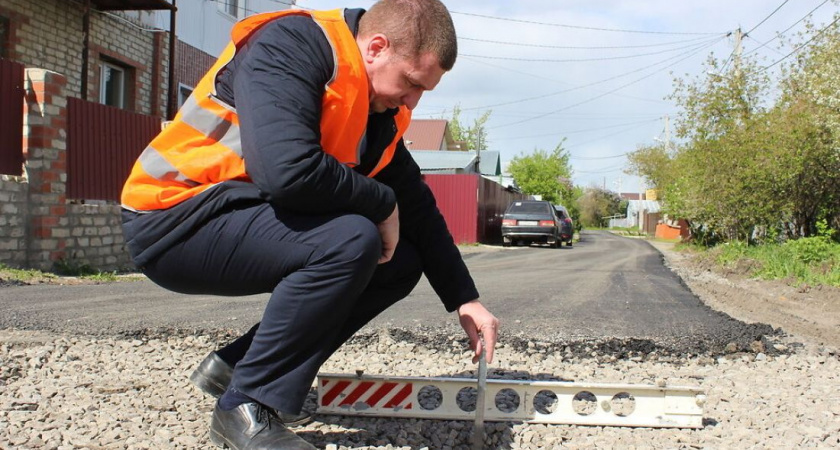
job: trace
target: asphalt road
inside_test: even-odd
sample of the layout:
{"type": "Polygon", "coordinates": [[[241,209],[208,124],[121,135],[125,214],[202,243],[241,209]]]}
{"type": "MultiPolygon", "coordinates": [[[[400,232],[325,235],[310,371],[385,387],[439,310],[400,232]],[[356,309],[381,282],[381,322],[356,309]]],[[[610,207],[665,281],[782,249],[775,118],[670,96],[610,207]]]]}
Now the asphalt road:
{"type": "MultiPolygon", "coordinates": [[[[572,248],[522,247],[465,250],[465,259],[481,293],[482,302],[501,319],[503,330],[509,341],[525,343],[529,340],[552,342],[599,342],[599,349],[621,352],[631,349],[642,351],[666,349],[680,353],[720,352],[727,343],[734,342],[741,348],[748,348],[749,343],[773,331],[769,326],[745,324],[708,308],[663,263],[662,255],[647,242],[598,231],[584,231],[579,242],[572,248]]],[[[170,293],[146,280],[96,285],[50,285],[0,287],[0,328],[44,329],[59,332],[94,334],[132,334],[148,330],[210,331],[246,329],[259,320],[268,296],[231,297],[191,296],[170,293]]],[[[384,313],[368,326],[373,328],[388,327],[407,330],[408,335],[422,338],[431,329],[458,333],[457,315],[447,313],[424,278],[410,296],[384,313]]]]}

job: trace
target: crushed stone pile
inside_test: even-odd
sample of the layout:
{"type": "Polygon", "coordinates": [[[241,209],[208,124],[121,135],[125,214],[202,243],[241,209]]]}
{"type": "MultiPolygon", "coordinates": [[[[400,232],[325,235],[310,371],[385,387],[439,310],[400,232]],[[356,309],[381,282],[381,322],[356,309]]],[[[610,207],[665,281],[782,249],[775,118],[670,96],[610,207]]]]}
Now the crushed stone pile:
{"type": "MultiPolygon", "coordinates": [[[[685,355],[603,353],[607,346],[592,344],[589,352],[572,350],[573,346],[530,341],[500,345],[488,376],[499,379],[698,386],[707,392],[702,430],[576,426],[486,422],[487,449],[668,448],[720,448],[839,447],[840,443],[840,360],[836,350],[812,345],[797,346],[782,340],[751,352],[685,355]]],[[[197,364],[227,336],[162,334],[127,337],[66,336],[34,331],[0,330],[0,448],[39,449],[121,448],[132,449],[193,449],[214,447],[207,437],[214,402],[189,383],[188,376],[197,364]]],[[[355,374],[358,369],[370,375],[441,377],[474,377],[476,368],[461,336],[439,335],[432,339],[418,339],[410,333],[376,331],[352,339],[324,365],[323,372],[355,374]]],[[[320,449],[469,449],[473,423],[466,421],[364,418],[316,414],[314,422],[295,431],[320,449]]],[[[315,409],[314,388],[305,408],[315,409]]]]}

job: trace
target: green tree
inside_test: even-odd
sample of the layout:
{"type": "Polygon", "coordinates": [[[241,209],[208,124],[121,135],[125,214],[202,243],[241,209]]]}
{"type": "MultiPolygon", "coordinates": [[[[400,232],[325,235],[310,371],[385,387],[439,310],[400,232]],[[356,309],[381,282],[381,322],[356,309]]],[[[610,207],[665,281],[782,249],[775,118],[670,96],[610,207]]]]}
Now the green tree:
{"type": "Polygon", "coordinates": [[[691,80],[675,79],[675,90],[671,97],[683,109],[677,119],[676,134],[681,143],[676,148],[672,157],[656,149],[637,152],[634,161],[650,163],[636,167],[645,171],[642,175],[656,183],[664,203],[663,211],[674,217],[686,218],[694,227],[695,234],[710,243],[723,239],[748,239],[757,225],[766,225],[772,213],[772,206],[767,202],[769,185],[757,147],[764,142],[754,140],[765,121],[763,100],[770,86],[766,72],[758,70],[755,61],[744,59],[738,66],[722,72],[721,62],[710,56],[704,74],[691,80]]]}
{"type": "Polygon", "coordinates": [[[630,155],[628,173],[641,176],[658,189],[665,213],[688,220],[695,236],[709,245],[724,240],[750,240],[776,237],[780,231],[791,237],[815,235],[822,220],[840,228],[840,51],[840,30],[832,25],[820,29],[809,23],[807,29],[791,46],[802,49],[792,63],[785,68],[780,85],[772,87],[767,70],[747,57],[726,71],[713,55],[707,61],[703,75],[687,80],[676,78],[672,98],[682,108],[675,126],[678,143],[671,152],[660,146],[642,146],[630,155]]]}
{"type": "Polygon", "coordinates": [[[472,126],[466,127],[461,121],[461,112],[460,105],[456,105],[453,109],[452,117],[448,119],[448,123],[450,131],[454,140],[463,143],[462,150],[474,150],[478,148],[481,150],[488,148],[488,140],[485,128],[485,123],[489,120],[492,110],[487,110],[474,120],[472,126]]]}
{"type": "Polygon", "coordinates": [[[659,145],[645,146],[638,146],[636,150],[627,155],[628,161],[628,168],[624,170],[625,173],[638,176],[644,179],[648,186],[659,187],[669,186],[671,183],[672,168],[670,166],[672,160],[663,143],[659,145]]]}
{"type": "Polygon", "coordinates": [[[508,171],[513,177],[517,185],[526,195],[540,195],[545,200],[555,203],[560,203],[570,206],[573,202],[573,187],[571,181],[572,170],[569,164],[569,154],[563,150],[562,141],[552,152],[537,149],[529,155],[521,154],[513,159],[508,166],[508,171]]]}
{"type": "Polygon", "coordinates": [[[620,197],[617,193],[606,190],[594,186],[578,192],[581,193],[576,202],[579,209],[579,221],[582,226],[597,227],[604,226],[604,218],[625,213],[627,206],[626,201],[622,201],[620,197]]]}
{"type": "Polygon", "coordinates": [[[809,23],[806,32],[800,38],[805,46],[787,72],[787,76],[783,83],[783,94],[777,106],[777,120],[773,129],[777,132],[785,150],[779,162],[789,169],[784,175],[781,194],[789,201],[790,225],[787,230],[791,235],[814,236],[818,233],[817,223],[823,219],[835,229],[840,229],[840,32],[836,25],[820,29],[809,23]]]}

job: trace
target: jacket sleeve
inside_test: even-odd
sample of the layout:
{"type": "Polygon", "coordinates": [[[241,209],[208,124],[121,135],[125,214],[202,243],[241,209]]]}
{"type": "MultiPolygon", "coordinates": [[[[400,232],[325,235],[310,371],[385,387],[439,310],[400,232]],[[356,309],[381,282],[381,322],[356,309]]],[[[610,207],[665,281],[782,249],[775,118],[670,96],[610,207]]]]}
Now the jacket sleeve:
{"type": "Polygon", "coordinates": [[[359,174],[324,152],[320,145],[320,123],[322,99],[326,85],[332,76],[334,65],[332,51],[324,33],[310,17],[288,16],[267,24],[246,42],[242,59],[237,61],[232,73],[233,96],[240,121],[242,148],[247,172],[267,200],[277,207],[308,213],[342,211],[360,214],[378,224],[393,211],[396,200],[391,188],[359,174]]]}
{"type": "Polygon", "coordinates": [[[406,239],[414,244],[421,256],[424,273],[435,291],[450,313],[466,302],[477,299],[479,295],[472,278],[438,208],[433,194],[421,177],[421,171],[400,139],[392,162],[378,174],[375,178],[392,187],[396,195],[399,212],[401,239],[406,239]]]}

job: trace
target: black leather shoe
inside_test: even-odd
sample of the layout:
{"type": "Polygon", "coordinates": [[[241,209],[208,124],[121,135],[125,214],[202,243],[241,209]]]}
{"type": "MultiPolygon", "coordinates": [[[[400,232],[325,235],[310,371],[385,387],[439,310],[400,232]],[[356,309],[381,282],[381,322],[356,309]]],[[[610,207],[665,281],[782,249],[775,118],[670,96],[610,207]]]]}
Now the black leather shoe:
{"type": "Polygon", "coordinates": [[[193,372],[190,377],[191,382],[206,393],[216,398],[220,397],[226,390],[231,381],[233,372],[233,368],[229,365],[215,352],[211,352],[200,364],[193,372]]]}
{"type": "Polygon", "coordinates": [[[221,447],[236,450],[316,450],[316,448],[285,427],[272,409],[254,402],[243,404],[229,411],[222,410],[217,404],[213,414],[210,430],[210,438],[212,442],[221,447]]]}
{"type": "MultiPolygon", "coordinates": [[[[218,399],[227,389],[231,381],[233,372],[233,368],[229,365],[215,352],[211,352],[200,364],[193,372],[190,377],[191,382],[204,392],[218,399]]],[[[312,421],[312,415],[303,411],[298,414],[292,414],[276,412],[277,415],[284,424],[291,427],[304,425],[312,421]]]]}

